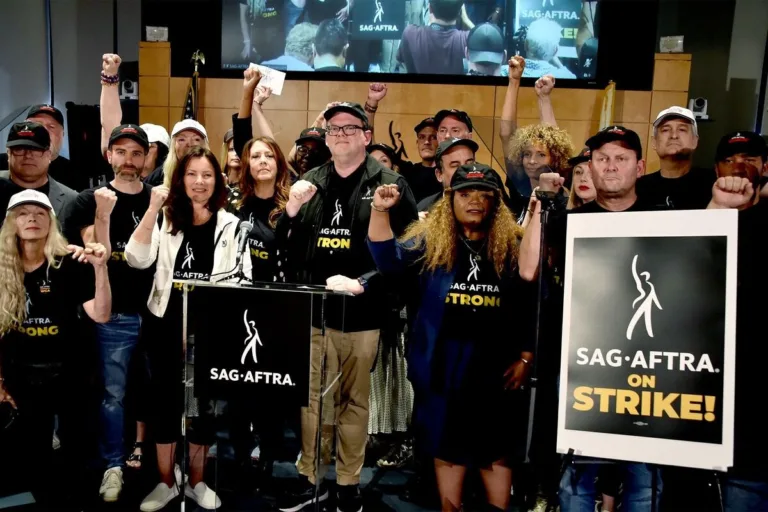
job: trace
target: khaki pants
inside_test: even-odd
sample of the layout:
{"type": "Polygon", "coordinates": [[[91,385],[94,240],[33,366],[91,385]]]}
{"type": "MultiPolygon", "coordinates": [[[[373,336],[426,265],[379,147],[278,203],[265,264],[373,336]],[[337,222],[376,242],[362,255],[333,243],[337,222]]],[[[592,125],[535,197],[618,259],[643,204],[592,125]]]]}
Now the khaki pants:
{"type": "MultiPolygon", "coordinates": [[[[369,409],[370,374],[378,349],[379,331],[375,330],[346,333],[326,328],[327,342],[326,372],[329,385],[341,371],[341,376],[327,393],[323,406],[324,424],[334,419],[337,426],[337,459],[336,463],[337,483],[341,485],[358,485],[365,454],[369,409]]],[[[315,460],[321,375],[324,341],[321,331],[313,328],[310,384],[310,406],[302,409],[302,452],[298,465],[299,473],[308,477],[311,483],[315,484],[315,460]]],[[[323,478],[325,473],[321,465],[319,478],[323,478]]]]}

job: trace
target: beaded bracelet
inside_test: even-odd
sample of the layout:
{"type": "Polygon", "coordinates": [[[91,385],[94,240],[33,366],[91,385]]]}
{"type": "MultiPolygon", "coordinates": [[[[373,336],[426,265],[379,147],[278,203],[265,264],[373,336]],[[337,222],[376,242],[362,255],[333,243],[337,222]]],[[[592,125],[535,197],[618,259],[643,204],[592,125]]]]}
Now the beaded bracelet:
{"type": "Polygon", "coordinates": [[[102,85],[106,85],[108,86],[113,85],[117,85],[120,81],[119,75],[108,75],[103,72],[101,74],[101,81],[102,85]]]}

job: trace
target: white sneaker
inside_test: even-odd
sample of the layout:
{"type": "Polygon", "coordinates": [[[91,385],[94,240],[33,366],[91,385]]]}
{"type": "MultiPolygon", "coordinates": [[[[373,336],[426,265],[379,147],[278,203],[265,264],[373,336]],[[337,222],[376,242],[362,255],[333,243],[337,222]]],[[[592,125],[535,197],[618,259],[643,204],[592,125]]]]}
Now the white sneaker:
{"type": "Polygon", "coordinates": [[[119,467],[113,467],[105,471],[99,492],[104,502],[116,502],[119,498],[121,491],[122,491],[123,481],[122,469],[119,467]]]}
{"type": "Polygon", "coordinates": [[[143,512],[155,512],[160,510],[166,506],[171,501],[179,495],[178,487],[174,485],[173,487],[169,487],[161,481],[150,494],[145,497],[140,506],[140,510],[143,512]]]}
{"type": "Polygon", "coordinates": [[[185,495],[193,500],[202,508],[210,510],[214,510],[221,507],[221,502],[216,493],[203,482],[201,481],[193,489],[188,482],[185,486],[185,495]]]}
{"type": "Polygon", "coordinates": [[[52,440],[52,446],[53,450],[57,450],[61,447],[61,443],[59,438],[57,434],[54,432],[52,440]]]}

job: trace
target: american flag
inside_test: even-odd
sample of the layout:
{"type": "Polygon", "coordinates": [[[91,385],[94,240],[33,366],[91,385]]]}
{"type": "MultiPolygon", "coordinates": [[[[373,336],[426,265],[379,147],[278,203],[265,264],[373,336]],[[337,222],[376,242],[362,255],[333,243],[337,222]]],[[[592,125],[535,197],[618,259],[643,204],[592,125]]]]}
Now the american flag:
{"type": "Polygon", "coordinates": [[[182,119],[192,119],[197,120],[198,106],[198,72],[196,71],[191,78],[189,86],[187,91],[185,105],[182,119]]]}

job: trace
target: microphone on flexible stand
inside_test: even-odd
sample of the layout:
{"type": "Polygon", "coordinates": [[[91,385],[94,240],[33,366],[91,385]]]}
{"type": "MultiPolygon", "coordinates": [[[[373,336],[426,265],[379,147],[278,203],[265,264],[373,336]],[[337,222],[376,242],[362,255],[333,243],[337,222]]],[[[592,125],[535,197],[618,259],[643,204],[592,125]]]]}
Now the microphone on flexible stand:
{"type": "Polygon", "coordinates": [[[253,223],[244,220],[239,227],[239,242],[237,250],[236,266],[237,272],[231,277],[242,280],[251,281],[243,272],[243,267],[244,261],[243,257],[247,250],[248,236],[253,228],[253,223]]]}

